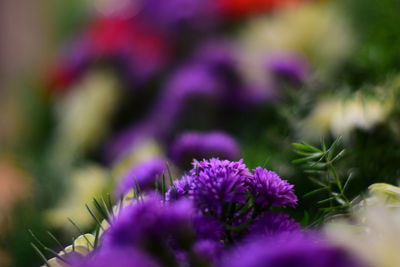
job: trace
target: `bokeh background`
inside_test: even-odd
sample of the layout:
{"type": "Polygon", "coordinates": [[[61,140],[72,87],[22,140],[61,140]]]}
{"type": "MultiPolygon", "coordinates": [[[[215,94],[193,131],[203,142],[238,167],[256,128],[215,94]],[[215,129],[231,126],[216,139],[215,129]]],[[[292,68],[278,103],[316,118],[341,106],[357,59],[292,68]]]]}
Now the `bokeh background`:
{"type": "Polygon", "coordinates": [[[243,158],[249,167],[266,166],[294,184],[300,200],[300,208],[290,213],[305,226],[318,221],[321,214],[315,203],[319,198],[302,196],[315,188],[299,165],[291,163],[296,158],[292,142],[306,142],[319,145],[323,139],[327,144],[341,136],[341,147],[347,151],[338,168],[340,175],[352,177],[348,195],[354,197],[360,194],[373,182],[397,184],[399,177],[400,110],[398,104],[400,93],[400,0],[311,1],[221,0],[216,1],[194,0],[81,0],[57,1],[2,0],[0,6],[0,266],[37,266],[43,263],[32,248],[30,230],[44,243],[56,246],[46,231],[50,231],[66,245],[79,234],[67,219],[72,218],[85,231],[91,231],[95,225],[85,207],[93,198],[109,194],[115,201],[130,186],[125,177],[155,175],[141,172],[140,167],[151,163],[153,173],[165,172],[165,166],[153,162],[166,161],[175,176],[189,169],[191,160],[216,156],[233,160],[243,158]]]}

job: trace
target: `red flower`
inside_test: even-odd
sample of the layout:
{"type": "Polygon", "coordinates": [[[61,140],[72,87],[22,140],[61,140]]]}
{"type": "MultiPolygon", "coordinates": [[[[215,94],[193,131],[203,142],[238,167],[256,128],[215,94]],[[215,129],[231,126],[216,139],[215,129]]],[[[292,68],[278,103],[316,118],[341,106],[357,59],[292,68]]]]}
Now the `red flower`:
{"type": "Polygon", "coordinates": [[[307,1],[305,0],[218,0],[221,13],[227,17],[238,18],[247,16],[259,13],[267,12],[277,8],[283,7],[301,2],[307,1]]]}
{"type": "Polygon", "coordinates": [[[115,16],[113,17],[96,17],[89,26],[75,41],[67,52],[62,57],[50,73],[49,83],[51,88],[61,91],[68,87],[80,77],[91,64],[103,59],[117,58],[117,60],[123,61],[124,72],[135,80],[145,78],[157,71],[165,64],[170,54],[170,49],[165,36],[161,33],[154,30],[135,20],[115,16]]]}

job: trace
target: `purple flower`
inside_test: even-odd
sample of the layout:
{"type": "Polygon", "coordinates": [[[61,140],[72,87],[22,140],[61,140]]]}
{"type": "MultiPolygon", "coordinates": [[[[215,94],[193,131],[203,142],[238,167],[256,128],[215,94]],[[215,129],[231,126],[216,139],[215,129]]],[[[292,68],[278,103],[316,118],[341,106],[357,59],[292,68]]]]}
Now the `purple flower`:
{"type": "Polygon", "coordinates": [[[128,171],[128,172],[120,183],[118,187],[117,194],[118,196],[123,195],[129,191],[137,186],[139,186],[140,191],[147,191],[153,189],[157,180],[161,178],[163,173],[167,171],[165,160],[159,158],[155,158],[144,162],[135,167],[128,171]]]}
{"type": "Polygon", "coordinates": [[[72,267],[107,267],[111,266],[128,267],[134,267],[138,266],[145,267],[155,267],[162,266],[154,259],[149,255],[143,252],[137,250],[133,248],[117,248],[100,248],[82,260],[72,265],[72,267]]]}
{"type": "Polygon", "coordinates": [[[117,161],[125,156],[136,148],[139,143],[150,139],[155,138],[157,132],[156,125],[152,125],[145,123],[136,123],[121,131],[116,133],[105,145],[103,155],[105,161],[111,163],[117,161]]]}
{"type": "Polygon", "coordinates": [[[147,1],[142,1],[143,3],[139,14],[143,20],[154,26],[159,27],[165,30],[175,31],[192,29],[190,30],[197,30],[208,29],[211,27],[215,26],[217,21],[216,6],[213,1],[191,0],[169,0],[168,2],[156,0],[145,0],[147,1]]]}
{"type": "Polygon", "coordinates": [[[310,267],[354,267],[362,265],[343,249],[339,247],[330,244],[318,236],[303,235],[298,233],[286,233],[270,238],[257,238],[250,242],[244,242],[232,251],[227,253],[223,258],[220,267],[239,267],[243,266],[250,267],[301,267],[305,266],[310,267]]]}
{"type": "Polygon", "coordinates": [[[232,41],[226,40],[217,40],[219,41],[208,42],[201,46],[195,54],[195,61],[205,65],[208,70],[215,78],[218,82],[223,94],[222,98],[220,99],[220,103],[239,110],[247,109],[250,106],[262,104],[273,97],[273,92],[272,88],[260,87],[254,84],[250,84],[244,80],[239,70],[238,52],[239,54],[241,52],[235,46],[232,41]]]}
{"type": "Polygon", "coordinates": [[[196,217],[195,218],[193,223],[196,231],[196,235],[198,239],[204,239],[217,241],[219,242],[224,239],[224,233],[225,229],[222,223],[220,222],[215,218],[211,216],[208,216],[200,215],[196,217]]]}
{"type": "Polygon", "coordinates": [[[191,184],[189,194],[193,199],[197,207],[205,214],[211,214],[219,217],[222,215],[224,204],[230,203],[233,204],[244,204],[246,200],[246,192],[248,188],[246,184],[246,181],[251,175],[248,169],[242,160],[236,161],[221,160],[214,158],[193,163],[194,167],[190,172],[193,180],[191,184]]]}
{"type": "Polygon", "coordinates": [[[253,223],[249,226],[247,235],[246,233],[247,238],[253,238],[257,236],[262,236],[271,237],[284,232],[299,232],[301,229],[300,225],[286,214],[284,213],[273,212],[267,211],[262,216],[255,219],[253,223]]]}
{"type": "Polygon", "coordinates": [[[217,261],[217,260],[220,256],[223,250],[223,245],[221,242],[213,240],[212,240],[205,239],[197,241],[194,245],[194,251],[202,261],[206,261],[206,263],[211,263],[217,261]]]}
{"type": "Polygon", "coordinates": [[[230,160],[234,160],[238,159],[240,152],[239,146],[235,139],[225,133],[219,132],[202,133],[196,132],[187,132],[180,135],[171,146],[169,154],[172,161],[177,165],[184,169],[186,167],[195,159],[200,160],[206,158],[217,157],[230,160]]]}
{"type": "MultiPolygon", "coordinates": [[[[165,83],[165,87],[161,89],[161,93],[148,114],[139,121],[129,127],[110,142],[106,150],[106,157],[111,161],[123,155],[144,137],[150,137],[162,142],[168,140],[180,129],[193,122],[193,114],[200,113],[202,118],[207,118],[205,113],[227,107],[237,109],[246,109],[249,105],[262,103],[269,98],[268,90],[260,89],[255,86],[246,84],[239,73],[236,57],[236,51],[230,43],[219,41],[206,44],[199,49],[192,58],[174,71],[165,83]]],[[[199,123],[196,119],[197,127],[199,123]]]]}
{"type": "Polygon", "coordinates": [[[284,55],[277,55],[267,61],[268,68],[276,78],[293,83],[295,85],[300,85],[306,81],[309,78],[310,74],[309,66],[307,60],[297,55],[293,55],[288,54],[284,55]]]}
{"type": "Polygon", "coordinates": [[[191,184],[193,180],[193,176],[188,176],[184,175],[181,179],[177,180],[174,181],[173,184],[166,193],[166,201],[169,202],[177,200],[188,196],[191,184]]]}
{"type": "Polygon", "coordinates": [[[285,180],[282,180],[275,172],[264,169],[260,167],[253,169],[254,175],[249,178],[247,182],[253,195],[255,196],[255,203],[264,207],[276,206],[285,207],[292,207],[296,206],[298,199],[294,192],[293,188],[294,186],[290,184],[285,180]]]}
{"type": "Polygon", "coordinates": [[[193,109],[194,106],[201,106],[202,110],[206,102],[208,107],[220,100],[222,94],[217,81],[205,66],[197,64],[188,64],[174,72],[171,77],[166,83],[166,87],[162,89],[162,93],[151,108],[151,112],[144,117],[141,121],[134,123],[111,140],[107,145],[105,151],[105,156],[108,161],[112,161],[124,155],[144,138],[148,137],[156,139],[158,141],[165,141],[174,132],[178,126],[178,122],[182,121],[182,116],[193,109]]]}
{"type": "Polygon", "coordinates": [[[143,201],[139,200],[131,205],[124,208],[119,216],[115,218],[110,227],[103,235],[103,246],[118,246],[116,247],[133,246],[146,248],[155,244],[168,246],[165,242],[168,240],[173,240],[179,244],[183,242],[193,239],[194,233],[192,226],[193,210],[191,201],[185,200],[181,200],[164,206],[160,197],[152,195],[147,198],[143,201]]]}

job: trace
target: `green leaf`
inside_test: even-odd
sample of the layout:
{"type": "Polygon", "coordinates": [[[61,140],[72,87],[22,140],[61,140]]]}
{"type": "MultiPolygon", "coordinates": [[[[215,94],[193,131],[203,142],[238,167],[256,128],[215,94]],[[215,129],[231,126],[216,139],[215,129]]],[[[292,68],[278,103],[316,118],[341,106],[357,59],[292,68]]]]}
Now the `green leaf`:
{"type": "Polygon", "coordinates": [[[320,152],[318,153],[324,152],[319,149],[315,147],[305,143],[292,143],[292,146],[300,150],[309,152],[320,152]]]}

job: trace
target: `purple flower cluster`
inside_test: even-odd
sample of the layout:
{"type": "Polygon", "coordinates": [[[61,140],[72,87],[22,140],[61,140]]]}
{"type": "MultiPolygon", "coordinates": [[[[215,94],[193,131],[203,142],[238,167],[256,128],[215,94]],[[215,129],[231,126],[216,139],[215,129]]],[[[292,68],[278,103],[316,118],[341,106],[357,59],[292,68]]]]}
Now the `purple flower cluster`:
{"type": "Polygon", "coordinates": [[[213,158],[209,160],[194,161],[192,169],[172,186],[166,194],[164,199],[162,195],[151,193],[138,198],[124,208],[111,220],[111,224],[101,237],[100,246],[87,256],[74,260],[72,267],[119,266],[125,267],[136,266],[152,267],[165,266],[215,266],[219,267],[236,266],[279,266],[286,267],[309,266],[313,267],[326,266],[362,266],[343,250],[330,244],[319,235],[302,232],[298,223],[285,214],[266,210],[271,206],[293,207],[297,202],[292,186],[279,178],[276,174],[257,167],[252,174],[242,161],[230,161],[213,158]],[[260,194],[268,197],[259,198],[260,194]]]}
{"type": "Polygon", "coordinates": [[[174,182],[174,184],[167,193],[167,200],[179,199],[184,196],[190,197],[199,209],[205,214],[211,214],[218,217],[223,215],[227,206],[238,205],[244,205],[250,196],[256,205],[263,210],[273,206],[284,207],[292,207],[296,206],[298,200],[293,190],[293,185],[289,184],[286,180],[282,180],[276,173],[258,167],[251,173],[242,160],[236,161],[221,160],[214,158],[208,160],[194,161],[192,170],[180,180],[174,182]]]}

